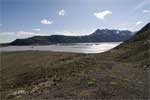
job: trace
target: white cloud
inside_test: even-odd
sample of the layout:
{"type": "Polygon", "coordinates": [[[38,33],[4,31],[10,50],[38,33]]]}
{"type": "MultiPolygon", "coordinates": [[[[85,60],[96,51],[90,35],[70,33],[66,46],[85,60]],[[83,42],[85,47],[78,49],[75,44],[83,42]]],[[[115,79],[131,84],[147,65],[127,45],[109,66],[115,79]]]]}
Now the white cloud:
{"type": "Polygon", "coordinates": [[[40,29],[41,28],[36,28],[31,30],[36,31],[38,31],[39,33],[40,29]]]}
{"type": "Polygon", "coordinates": [[[45,35],[51,35],[48,33],[38,33],[30,32],[22,31],[18,31],[16,32],[0,32],[0,36],[11,36],[22,37],[26,36],[24,37],[35,36],[42,35],[40,36],[45,35]]]}
{"type": "Polygon", "coordinates": [[[143,10],[144,13],[150,13],[150,10],[143,10]]]}
{"type": "Polygon", "coordinates": [[[66,12],[63,8],[62,11],[61,9],[58,13],[59,16],[64,16],[66,12]]]}
{"type": "Polygon", "coordinates": [[[53,24],[53,21],[50,21],[46,19],[41,20],[41,23],[44,24],[53,24]]]}
{"type": "Polygon", "coordinates": [[[1,31],[0,36],[8,36],[15,35],[15,33],[13,32],[2,32],[1,31]]]}
{"type": "Polygon", "coordinates": [[[107,15],[111,15],[113,13],[111,11],[107,10],[100,12],[95,12],[94,15],[95,16],[99,19],[104,20],[104,19],[107,15]]]}
{"type": "Polygon", "coordinates": [[[38,33],[30,32],[22,31],[18,31],[16,32],[0,32],[0,43],[5,43],[10,42],[16,39],[28,38],[34,36],[49,36],[53,33],[38,33]]]}
{"type": "Polygon", "coordinates": [[[0,32],[0,43],[7,43],[12,41],[16,39],[15,33],[13,32],[0,32]]]}
{"type": "Polygon", "coordinates": [[[140,21],[137,21],[136,24],[136,26],[142,24],[144,22],[140,21]]]}
{"type": "Polygon", "coordinates": [[[95,29],[86,30],[88,29],[82,29],[79,31],[72,31],[66,30],[55,32],[47,33],[50,35],[60,35],[73,36],[80,36],[92,34],[95,30],[95,29]]]}
{"type": "Polygon", "coordinates": [[[36,33],[28,32],[23,31],[20,31],[16,32],[0,32],[0,43],[5,43],[10,42],[16,39],[19,39],[31,37],[37,35],[36,33]]]}
{"type": "Polygon", "coordinates": [[[29,32],[21,31],[17,31],[19,32],[15,32],[16,37],[19,38],[25,38],[30,37],[36,35],[36,33],[29,32]]]}
{"type": "Polygon", "coordinates": [[[95,16],[99,19],[103,20],[103,18],[104,20],[107,15],[111,15],[113,13],[111,11],[107,10],[100,12],[95,12],[94,15],[95,16]]]}
{"type": "Polygon", "coordinates": [[[52,35],[63,35],[70,36],[75,35],[76,37],[77,33],[68,31],[62,31],[60,32],[52,32],[47,34],[52,35]]]}

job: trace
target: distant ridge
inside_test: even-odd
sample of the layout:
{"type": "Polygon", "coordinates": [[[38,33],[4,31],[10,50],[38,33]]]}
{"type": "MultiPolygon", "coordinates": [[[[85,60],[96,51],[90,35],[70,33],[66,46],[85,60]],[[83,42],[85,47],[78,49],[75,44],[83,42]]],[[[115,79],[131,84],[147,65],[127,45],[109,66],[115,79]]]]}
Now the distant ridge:
{"type": "Polygon", "coordinates": [[[118,56],[116,57],[120,60],[123,60],[133,62],[138,61],[139,64],[140,61],[144,63],[142,64],[148,64],[146,63],[150,64],[149,62],[150,56],[149,49],[150,51],[150,23],[149,23],[146,25],[132,37],[128,40],[123,43],[117,47],[111,50],[111,52],[114,52],[112,53],[118,56]]]}
{"type": "Polygon", "coordinates": [[[35,36],[30,38],[22,39],[17,39],[14,41],[8,44],[11,45],[46,45],[58,43],[77,43],[94,42],[118,42],[128,40],[133,34],[132,32],[125,30],[126,31],[115,30],[101,29],[103,30],[97,29],[96,31],[89,35],[85,36],[68,36],[60,35],[44,36],[35,36]]]}

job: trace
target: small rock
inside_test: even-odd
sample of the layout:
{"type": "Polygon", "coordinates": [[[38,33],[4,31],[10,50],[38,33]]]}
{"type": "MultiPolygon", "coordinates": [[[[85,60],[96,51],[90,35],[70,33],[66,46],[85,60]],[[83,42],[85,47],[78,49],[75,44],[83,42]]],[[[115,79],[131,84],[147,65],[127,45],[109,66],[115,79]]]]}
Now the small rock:
{"type": "Polygon", "coordinates": [[[39,89],[39,87],[35,86],[31,91],[30,93],[33,94],[31,93],[36,93],[39,89]]]}
{"type": "Polygon", "coordinates": [[[117,83],[115,82],[110,82],[111,85],[117,85],[117,83]]]}
{"type": "Polygon", "coordinates": [[[14,92],[7,95],[6,97],[7,99],[11,99],[15,97],[20,97],[22,95],[26,94],[26,91],[24,90],[16,90],[18,91],[14,91],[14,92]]]}
{"type": "Polygon", "coordinates": [[[17,90],[19,91],[15,91],[13,94],[14,96],[21,95],[27,93],[23,90],[17,90]]]}

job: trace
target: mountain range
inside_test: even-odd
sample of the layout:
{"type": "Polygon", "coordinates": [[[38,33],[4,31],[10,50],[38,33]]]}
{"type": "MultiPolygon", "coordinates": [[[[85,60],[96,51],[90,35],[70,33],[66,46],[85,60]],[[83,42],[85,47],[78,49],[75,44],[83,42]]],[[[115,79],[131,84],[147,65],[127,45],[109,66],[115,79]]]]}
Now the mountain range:
{"type": "Polygon", "coordinates": [[[24,39],[17,39],[14,41],[8,44],[11,45],[46,45],[60,43],[83,43],[88,42],[86,43],[91,42],[120,42],[128,40],[129,38],[133,36],[134,33],[127,30],[122,31],[118,30],[113,30],[105,29],[99,30],[101,29],[97,29],[96,31],[89,35],[83,36],[70,36],[60,35],[44,36],[36,36],[24,39]]]}

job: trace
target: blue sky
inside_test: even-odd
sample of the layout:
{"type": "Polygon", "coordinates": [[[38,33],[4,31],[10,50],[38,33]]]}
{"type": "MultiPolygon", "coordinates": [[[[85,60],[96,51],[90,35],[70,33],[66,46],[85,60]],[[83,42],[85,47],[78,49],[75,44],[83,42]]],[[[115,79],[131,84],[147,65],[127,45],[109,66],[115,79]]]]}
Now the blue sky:
{"type": "Polygon", "coordinates": [[[0,3],[0,43],[8,42],[12,41],[17,38],[24,38],[33,36],[38,35],[51,35],[55,34],[68,35],[86,35],[91,33],[98,28],[101,29],[107,28],[108,29],[115,29],[124,30],[137,31],[147,23],[150,22],[150,0],[1,0],[0,3]]]}

